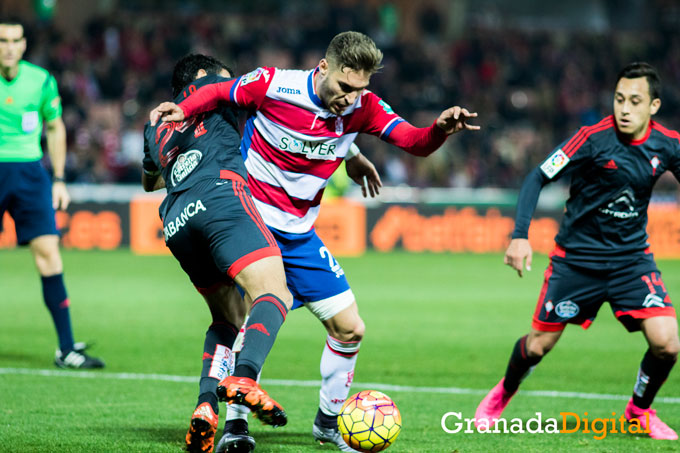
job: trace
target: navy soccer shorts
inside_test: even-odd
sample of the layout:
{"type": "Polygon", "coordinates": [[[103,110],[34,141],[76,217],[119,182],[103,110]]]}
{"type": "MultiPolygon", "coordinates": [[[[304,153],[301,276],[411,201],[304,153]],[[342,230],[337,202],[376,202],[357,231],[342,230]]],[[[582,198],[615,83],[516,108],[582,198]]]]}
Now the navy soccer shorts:
{"type": "Polygon", "coordinates": [[[161,207],[164,216],[163,221],[165,242],[200,293],[209,293],[223,284],[233,284],[233,279],[239,272],[252,263],[269,256],[280,256],[280,251],[273,236],[266,227],[254,205],[245,182],[239,176],[239,180],[225,179],[211,179],[202,181],[188,189],[177,194],[171,194],[161,207]]]}
{"type": "Polygon", "coordinates": [[[321,240],[314,229],[302,234],[287,233],[276,229],[270,228],[280,248],[284,265],[288,287],[294,298],[293,309],[305,305],[319,320],[324,321],[331,318],[351,305],[355,299],[345,276],[344,271],[321,240]]]}
{"type": "Polygon", "coordinates": [[[550,256],[550,264],[546,270],[544,282],[533,318],[532,327],[540,331],[560,331],[569,323],[579,324],[585,329],[593,322],[602,304],[608,301],[616,318],[630,331],[640,330],[640,320],[658,316],[676,316],[675,312],[652,254],[648,251],[630,255],[629,258],[606,261],[589,261],[582,258],[573,259],[559,245],[550,256]]]}
{"type": "Polygon", "coordinates": [[[56,226],[54,209],[52,205],[52,186],[50,177],[39,161],[31,162],[0,162],[0,231],[2,231],[2,218],[5,212],[8,212],[14,221],[18,245],[25,245],[37,237],[45,235],[55,235],[59,234],[56,226]]]}

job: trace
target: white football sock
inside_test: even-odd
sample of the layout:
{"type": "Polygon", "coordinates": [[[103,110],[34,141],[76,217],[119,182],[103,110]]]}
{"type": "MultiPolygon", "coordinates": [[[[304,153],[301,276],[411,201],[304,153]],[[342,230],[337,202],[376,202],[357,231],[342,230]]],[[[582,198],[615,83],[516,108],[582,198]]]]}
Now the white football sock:
{"type": "Polygon", "coordinates": [[[355,366],[360,345],[360,341],[343,342],[334,338],[329,335],[321,357],[320,370],[322,378],[322,383],[320,391],[320,402],[319,407],[324,414],[331,416],[336,416],[339,412],[347,397],[353,380],[355,366]]]}

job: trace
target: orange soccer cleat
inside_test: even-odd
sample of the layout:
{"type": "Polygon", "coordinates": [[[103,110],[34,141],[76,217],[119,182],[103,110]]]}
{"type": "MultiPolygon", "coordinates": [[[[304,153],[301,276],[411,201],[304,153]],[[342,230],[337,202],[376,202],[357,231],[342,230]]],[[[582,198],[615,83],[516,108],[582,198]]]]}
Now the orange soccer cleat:
{"type": "Polygon", "coordinates": [[[287,422],[287,416],[281,405],[271,398],[260,386],[257,382],[250,378],[233,376],[229,376],[220,382],[217,388],[217,393],[220,400],[225,401],[230,404],[234,403],[243,405],[248,407],[256,417],[264,423],[275,427],[284,426],[287,422]]]}
{"type": "Polygon", "coordinates": [[[186,436],[186,450],[193,453],[204,452],[209,453],[213,451],[214,447],[214,439],[218,424],[218,416],[213,410],[210,403],[206,402],[201,404],[197,407],[192,415],[189,429],[186,436]]]}

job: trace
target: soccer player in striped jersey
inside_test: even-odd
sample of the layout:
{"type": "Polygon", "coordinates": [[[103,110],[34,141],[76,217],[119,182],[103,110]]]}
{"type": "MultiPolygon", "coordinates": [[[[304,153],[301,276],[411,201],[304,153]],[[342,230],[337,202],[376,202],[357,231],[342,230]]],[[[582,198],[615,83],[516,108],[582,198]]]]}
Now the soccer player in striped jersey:
{"type": "MultiPolygon", "coordinates": [[[[180,103],[163,103],[151,112],[151,121],[178,121],[215,108],[221,103],[238,106],[252,112],[246,124],[241,147],[255,204],[281,248],[289,287],[295,299],[294,308],[304,304],[326,327],[328,334],[321,360],[322,383],[319,407],[313,427],[314,438],[322,442],[332,442],[342,449],[348,448],[338,433],[336,417],[349,392],[359,349],[365,328],[359,315],[354,296],[341,267],[317,235],[313,227],[319,212],[321,197],[329,178],[344,159],[349,163],[362,156],[355,156],[350,146],[359,133],[368,133],[418,156],[427,156],[440,147],[450,134],[463,130],[478,130],[479,126],[468,124],[477,114],[457,106],[444,110],[429,127],[417,128],[405,121],[381,98],[367,89],[371,76],[381,67],[382,53],[368,36],[355,32],[343,32],[334,37],[318,66],[311,70],[287,70],[264,66],[234,80],[217,81],[199,88],[180,103]]],[[[224,440],[218,446],[218,451],[228,448],[230,432],[247,432],[242,414],[232,421],[229,411],[224,440]]],[[[375,182],[378,173],[366,166],[363,171],[375,182]]]]}
{"type": "Polygon", "coordinates": [[[530,270],[532,251],[528,239],[529,225],[542,187],[562,177],[570,177],[570,194],[540,295],[529,334],[520,338],[513,348],[505,376],[479,404],[475,417],[477,426],[484,429],[494,425],[525,377],[555,345],[569,322],[589,328],[603,302],[608,301],[615,316],[630,331],[642,331],[648,345],[639,369],[632,396],[623,412],[627,420],[637,419],[653,439],[678,439],[677,434],[661,420],[650,407],[658,391],[676,362],[680,345],[676,315],[647,242],[647,212],[653,186],[667,169],[680,181],[680,135],[650,119],[660,108],[660,79],[655,69],[647,63],[631,63],[620,72],[614,94],[614,113],[593,126],[583,127],[572,137],[557,147],[549,157],[526,178],[518,200],[515,228],[504,261],[522,276],[524,266],[530,270]]]}
{"type": "Polygon", "coordinates": [[[44,69],[22,60],[26,47],[23,24],[13,19],[0,19],[0,232],[4,213],[8,212],[14,221],[18,245],[29,245],[40,277],[44,301],[51,315],[57,334],[59,346],[55,353],[55,364],[62,368],[88,369],[105,367],[103,361],[85,353],[86,344],[74,342],[69,309],[70,304],[63,278],[63,265],[59,249],[59,235],[55,221],[55,209],[66,209],[70,201],[64,180],[66,152],[66,130],[61,116],[62,108],[55,78],[44,69]],[[53,172],[52,180],[41,164],[43,153],[40,143],[44,122],[46,126],[47,145],[53,172]]]}

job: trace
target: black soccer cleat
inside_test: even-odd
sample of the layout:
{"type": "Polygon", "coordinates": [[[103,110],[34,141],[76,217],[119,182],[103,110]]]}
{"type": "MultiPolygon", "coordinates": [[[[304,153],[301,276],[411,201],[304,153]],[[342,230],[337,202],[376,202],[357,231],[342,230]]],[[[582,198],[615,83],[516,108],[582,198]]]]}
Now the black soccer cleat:
{"type": "Polygon", "coordinates": [[[65,354],[63,354],[61,350],[57,349],[55,352],[55,365],[60,368],[69,369],[97,369],[104,368],[105,366],[104,362],[98,358],[90,356],[84,352],[88,347],[87,343],[80,342],[74,343],[74,349],[65,354]]]}
{"type": "Polygon", "coordinates": [[[256,445],[254,438],[249,435],[247,420],[234,420],[225,423],[224,433],[217,445],[215,449],[216,453],[248,453],[254,450],[256,445]]]}

